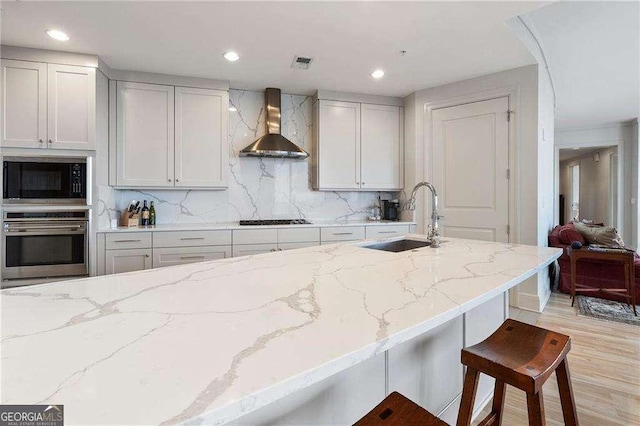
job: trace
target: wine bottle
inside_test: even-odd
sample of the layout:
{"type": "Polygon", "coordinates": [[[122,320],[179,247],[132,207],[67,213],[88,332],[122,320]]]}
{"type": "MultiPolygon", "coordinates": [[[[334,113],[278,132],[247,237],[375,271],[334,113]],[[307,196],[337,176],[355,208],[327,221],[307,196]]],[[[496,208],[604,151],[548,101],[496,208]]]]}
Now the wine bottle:
{"type": "Polygon", "coordinates": [[[150,221],[150,213],[149,209],[147,205],[147,200],[144,200],[144,202],[143,207],[141,212],[142,218],[142,226],[148,226],[150,221]]]}
{"type": "Polygon", "coordinates": [[[156,225],[156,213],[154,205],[154,201],[150,201],[150,206],[149,215],[150,225],[156,225]]]}

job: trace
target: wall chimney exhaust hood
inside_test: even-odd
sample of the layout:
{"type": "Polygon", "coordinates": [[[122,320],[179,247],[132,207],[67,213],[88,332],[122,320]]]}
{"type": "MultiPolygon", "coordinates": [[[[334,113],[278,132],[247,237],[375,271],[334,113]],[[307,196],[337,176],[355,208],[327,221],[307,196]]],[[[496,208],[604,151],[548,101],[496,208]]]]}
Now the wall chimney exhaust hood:
{"type": "Polygon", "coordinates": [[[267,157],[288,158],[303,159],[308,157],[308,153],[286,138],[281,135],[281,90],[274,88],[268,88],[265,90],[266,114],[267,134],[261,137],[251,144],[240,151],[239,156],[258,157],[267,157]]]}

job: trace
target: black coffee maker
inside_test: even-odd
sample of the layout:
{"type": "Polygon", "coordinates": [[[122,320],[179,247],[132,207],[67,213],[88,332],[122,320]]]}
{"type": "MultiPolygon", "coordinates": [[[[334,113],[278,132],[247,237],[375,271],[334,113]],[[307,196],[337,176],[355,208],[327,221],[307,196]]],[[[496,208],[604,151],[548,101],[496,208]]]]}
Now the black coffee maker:
{"type": "Polygon", "coordinates": [[[399,216],[400,210],[399,206],[399,202],[396,198],[396,200],[381,200],[382,206],[381,205],[382,215],[382,219],[392,221],[399,221],[399,216]]]}

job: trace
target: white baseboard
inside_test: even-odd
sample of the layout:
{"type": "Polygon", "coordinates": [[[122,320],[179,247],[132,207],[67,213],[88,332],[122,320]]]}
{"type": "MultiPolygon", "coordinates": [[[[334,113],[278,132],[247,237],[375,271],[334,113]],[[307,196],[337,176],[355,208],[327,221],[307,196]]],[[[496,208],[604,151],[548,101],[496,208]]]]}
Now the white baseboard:
{"type": "Polygon", "coordinates": [[[537,294],[532,294],[520,292],[518,299],[520,309],[541,313],[549,298],[548,294],[542,301],[537,294]]]}

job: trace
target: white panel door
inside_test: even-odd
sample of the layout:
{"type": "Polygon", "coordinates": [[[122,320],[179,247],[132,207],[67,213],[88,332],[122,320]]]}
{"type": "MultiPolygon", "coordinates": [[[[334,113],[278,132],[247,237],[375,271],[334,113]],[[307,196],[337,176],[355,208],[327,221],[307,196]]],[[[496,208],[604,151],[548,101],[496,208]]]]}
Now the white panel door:
{"type": "Polygon", "coordinates": [[[360,189],[360,119],[361,107],[359,103],[319,100],[318,156],[318,189],[360,189]]]}
{"type": "Polygon", "coordinates": [[[45,147],[47,135],[47,65],[43,63],[9,60],[1,60],[2,78],[1,125],[2,131],[0,145],[4,147],[37,148],[45,147]]]}
{"type": "Polygon", "coordinates": [[[96,146],[96,79],[95,68],[48,64],[48,147],[56,149],[71,149],[94,150],[96,146]]]}
{"type": "Polygon", "coordinates": [[[115,274],[150,269],[152,266],[151,249],[127,249],[123,250],[105,250],[105,270],[106,274],[115,274]]]}
{"type": "Polygon", "coordinates": [[[175,92],[175,186],[223,188],[227,186],[227,168],[228,134],[227,130],[228,116],[228,92],[224,91],[176,87],[175,92]]]}
{"type": "Polygon", "coordinates": [[[174,187],[174,86],[136,83],[117,81],[117,175],[116,182],[117,186],[158,187],[174,187]]]}
{"type": "Polygon", "coordinates": [[[509,164],[509,126],[507,116],[509,108],[508,97],[495,99],[435,110],[433,114],[433,182],[439,194],[439,213],[444,217],[440,222],[442,236],[504,242],[508,241],[508,225],[509,185],[507,175],[509,164]]]}
{"type": "Polygon", "coordinates": [[[403,170],[402,166],[403,156],[401,108],[396,106],[361,104],[361,187],[366,190],[389,189],[403,189],[403,170]]]}

